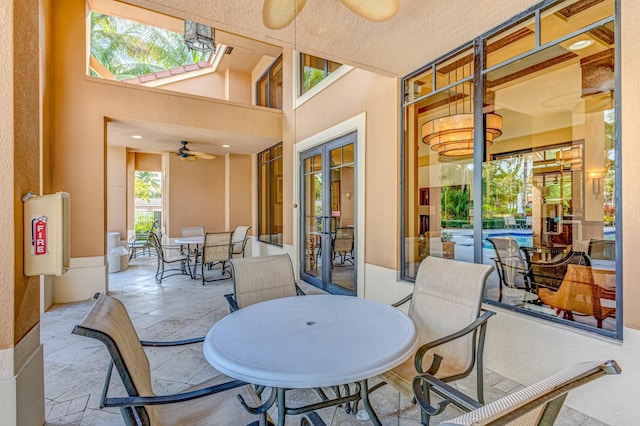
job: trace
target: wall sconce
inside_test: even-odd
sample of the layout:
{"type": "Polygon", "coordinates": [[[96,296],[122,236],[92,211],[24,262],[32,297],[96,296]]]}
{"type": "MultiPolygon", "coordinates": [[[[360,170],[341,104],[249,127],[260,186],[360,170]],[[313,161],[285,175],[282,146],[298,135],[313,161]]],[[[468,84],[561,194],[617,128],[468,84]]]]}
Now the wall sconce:
{"type": "Polygon", "coordinates": [[[346,192],[345,195],[348,200],[351,200],[352,194],[350,192],[346,192]]]}
{"type": "Polygon", "coordinates": [[[605,176],[605,171],[588,171],[587,174],[588,179],[592,180],[592,190],[595,197],[597,199],[601,191],[601,182],[602,180],[605,176]]]}

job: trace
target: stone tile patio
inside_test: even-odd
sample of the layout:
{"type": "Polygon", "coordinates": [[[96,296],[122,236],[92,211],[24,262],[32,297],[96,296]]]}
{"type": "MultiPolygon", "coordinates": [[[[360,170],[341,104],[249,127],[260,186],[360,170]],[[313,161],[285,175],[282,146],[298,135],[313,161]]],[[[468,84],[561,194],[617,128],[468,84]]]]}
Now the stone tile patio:
{"type": "MultiPolygon", "coordinates": [[[[44,345],[45,413],[47,426],[62,425],[124,425],[118,409],[99,409],[99,402],[109,357],[103,344],[95,340],[70,334],[74,326],[82,320],[92,305],[92,300],[78,303],[55,305],[41,317],[41,338],[44,345]]],[[[155,259],[141,257],[133,260],[127,270],[109,275],[110,294],[120,299],[126,306],[141,339],[150,340],[173,340],[204,335],[214,323],[229,312],[223,295],[232,291],[231,280],[213,282],[203,286],[199,280],[192,280],[187,276],[173,276],[158,284],[154,281],[155,259]]],[[[152,371],[154,389],[158,394],[175,392],[218,374],[203,358],[201,344],[171,348],[146,348],[152,371]]],[[[388,385],[371,395],[372,404],[385,426],[419,426],[420,410],[388,385]]],[[[487,370],[485,374],[485,395],[489,402],[521,387],[520,384],[487,370]]],[[[321,417],[331,426],[371,424],[337,407],[320,410],[321,417]]],[[[594,426],[603,424],[565,406],[556,424],[594,426]]],[[[313,390],[297,390],[287,392],[287,398],[293,402],[317,401],[317,396],[313,390]]],[[[470,377],[457,383],[458,388],[473,395],[475,391],[475,377],[470,377]]],[[[456,407],[449,407],[443,414],[433,419],[432,425],[461,413],[456,407]]],[[[286,425],[298,425],[300,416],[292,416],[286,420],[286,425]]],[[[314,287],[301,283],[301,287],[308,293],[321,293],[314,287]]],[[[121,390],[116,383],[110,390],[111,396],[121,390]]]]}

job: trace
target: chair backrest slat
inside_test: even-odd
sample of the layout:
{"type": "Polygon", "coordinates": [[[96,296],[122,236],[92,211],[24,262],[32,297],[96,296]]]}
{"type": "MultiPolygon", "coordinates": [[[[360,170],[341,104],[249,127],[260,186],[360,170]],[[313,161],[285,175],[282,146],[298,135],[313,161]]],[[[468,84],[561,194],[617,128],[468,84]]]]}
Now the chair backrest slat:
{"type": "Polygon", "coordinates": [[[247,306],[267,300],[292,296],[296,296],[296,283],[292,263],[288,254],[235,259],[231,260],[234,284],[235,299],[239,309],[247,306]]]}
{"type": "MultiPolygon", "coordinates": [[[[149,362],[130,318],[122,302],[110,296],[100,294],[92,308],[82,322],[75,327],[74,333],[98,339],[106,345],[128,393],[131,396],[153,396],[149,362]]],[[[149,416],[153,418],[153,409],[146,409],[149,416]]]]}
{"type": "Polygon", "coordinates": [[[203,263],[208,263],[224,261],[228,260],[230,256],[231,240],[232,232],[220,232],[218,233],[207,233],[205,237],[205,243],[203,249],[203,263]]]}
{"type": "MultiPolygon", "coordinates": [[[[416,277],[409,313],[419,332],[420,344],[427,343],[459,331],[477,319],[480,312],[486,281],[493,269],[492,265],[477,264],[429,256],[420,264],[416,277]]],[[[436,352],[443,357],[444,361],[466,369],[472,367],[474,362],[474,333],[470,334],[438,347],[436,352]]]]}

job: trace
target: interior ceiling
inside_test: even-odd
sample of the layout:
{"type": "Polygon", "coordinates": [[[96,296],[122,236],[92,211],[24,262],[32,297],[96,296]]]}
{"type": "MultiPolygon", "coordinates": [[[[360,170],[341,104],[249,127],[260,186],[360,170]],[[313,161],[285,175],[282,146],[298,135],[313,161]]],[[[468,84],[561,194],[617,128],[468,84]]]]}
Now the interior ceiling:
{"type": "Polygon", "coordinates": [[[167,124],[117,120],[107,122],[107,132],[110,146],[118,146],[127,147],[131,151],[161,153],[177,153],[181,146],[180,141],[185,140],[189,142],[188,148],[194,151],[198,151],[222,157],[228,153],[248,155],[262,151],[279,142],[279,140],[242,134],[238,134],[215,130],[180,126],[167,124]],[[132,135],[142,136],[142,139],[132,139],[132,135]],[[232,148],[224,148],[222,144],[229,144],[232,148]]]}
{"type": "MultiPolygon", "coordinates": [[[[337,0],[308,0],[304,8],[290,25],[278,30],[272,30],[265,27],[262,16],[263,0],[89,0],[90,7],[95,10],[129,18],[136,14],[136,19],[145,23],[154,11],[164,14],[163,27],[182,32],[185,18],[213,26],[216,30],[216,42],[234,47],[233,53],[225,57],[220,66],[244,70],[251,70],[263,56],[278,57],[282,46],[392,77],[401,77],[414,71],[430,61],[452,50],[538,2],[538,0],[511,0],[507,2],[497,2],[493,0],[429,0],[400,0],[400,8],[395,16],[384,22],[370,21],[354,13],[337,0]],[[475,16],[483,16],[483,19],[471,19],[475,16]],[[131,6],[141,6],[142,11],[131,6]]],[[[108,144],[149,152],[174,151],[178,149],[180,140],[188,140],[194,144],[192,149],[222,156],[227,151],[219,146],[223,143],[231,144],[231,153],[256,153],[278,142],[246,136],[206,130],[127,121],[116,121],[108,124],[108,144]],[[140,134],[144,138],[132,144],[131,134],[140,134]]]]}

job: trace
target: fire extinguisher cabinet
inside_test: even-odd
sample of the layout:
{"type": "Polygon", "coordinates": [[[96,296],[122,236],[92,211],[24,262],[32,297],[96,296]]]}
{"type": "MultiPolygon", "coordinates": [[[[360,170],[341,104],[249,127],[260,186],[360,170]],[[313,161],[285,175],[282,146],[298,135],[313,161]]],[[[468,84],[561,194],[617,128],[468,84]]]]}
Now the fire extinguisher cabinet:
{"type": "Polygon", "coordinates": [[[25,276],[50,275],[60,276],[69,269],[70,255],[70,201],[69,194],[65,192],[39,196],[33,196],[24,202],[24,272],[25,276]]]}

